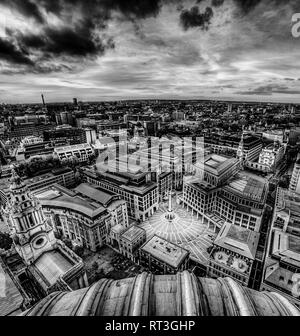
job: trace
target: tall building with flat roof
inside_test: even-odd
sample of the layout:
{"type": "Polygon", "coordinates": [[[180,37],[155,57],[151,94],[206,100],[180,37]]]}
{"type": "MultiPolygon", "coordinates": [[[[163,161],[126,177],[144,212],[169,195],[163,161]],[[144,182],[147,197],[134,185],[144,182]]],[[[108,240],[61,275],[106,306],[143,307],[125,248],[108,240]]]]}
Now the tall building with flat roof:
{"type": "Polygon", "coordinates": [[[127,203],[128,213],[129,217],[143,221],[154,213],[158,208],[159,196],[157,183],[151,181],[149,173],[144,173],[139,170],[131,173],[116,173],[95,171],[87,168],[81,168],[82,174],[85,181],[100,187],[106,190],[120,195],[127,203]]]}
{"type": "Polygon", "coordinates": [[[207,224],[209,228],[217,232],[221,229],[222,225],[226,222],[231,223],[255,231],[259,231],[268,191],[268,184],[267,180],[258,176],[246,171],[238,171],[238,160],[234,158],[230,159],[215,154],[207,157],[199,174],[192,176],[186,177],[183,188],[183,195],[180,202],[194,213],[207,224]]]}
{"type": "Polygon", "coordinates": [[[217,186],[222,184],[229,178],[234,175],[238,172],[238,160],[235,158],[230,158],[223,156],[215,154],[210,154],[205,156],[203,161],[198,161],[194,166],[195,172],[197,178],[206,182],[213,186],[217,186]]]}
{"type": "MultiPolygon", "coordinates": [[[[204,140],[205,146],[210,148],[213,153],[218,154],[224,154],[233,152],[237,153],[240,143],[241,138],[237,136],[225,135],[216,134],[212,134],[208,136],[205,136],[204,140]]],[[[243,141],[243,145],[244,159],[247,161],[253,161],[257,159],[262,149],[262,141],[257,137],[250,135],[244,135],[243,141]]]]}

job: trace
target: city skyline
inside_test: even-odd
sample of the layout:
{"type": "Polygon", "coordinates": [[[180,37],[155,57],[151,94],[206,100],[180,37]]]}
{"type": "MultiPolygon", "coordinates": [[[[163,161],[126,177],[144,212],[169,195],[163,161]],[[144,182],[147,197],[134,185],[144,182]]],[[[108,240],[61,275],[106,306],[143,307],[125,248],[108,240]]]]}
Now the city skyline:
{"type": "Polygon", "coordinates": [[[300,12],[298,1],[265,0],[247,1],[232,0],[164,1],[131,1],[124,3],[120,1],[31,1],[4,1],[0,2],[0,41],[1,103],[31,103],[40,102],[40,93],[44,94],[47,101],[67,101],[75,96],[84,101],[142,99],[200,99],[294,103],[300,103],[300,89],[299,56],[300,41],[291,35],[293,13],[300,12]]]}

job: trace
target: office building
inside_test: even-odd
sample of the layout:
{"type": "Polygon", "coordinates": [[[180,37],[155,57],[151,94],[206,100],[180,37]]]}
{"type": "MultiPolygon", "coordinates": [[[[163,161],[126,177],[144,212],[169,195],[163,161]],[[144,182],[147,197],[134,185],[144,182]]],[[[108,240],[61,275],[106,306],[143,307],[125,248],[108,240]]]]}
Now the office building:
{"type": "MultiPolygon", "coordinates": [[[[68,167],[63,168],[53,169],[51,172],[43,174],[30,178],[22,180],[23,182],[28,188],[32,192],[55,184],[59,184],[66,187],[72,187],[75,183],[75,174],[73,170],[68,167]]],[[[0,180],[0,204],[2,203],[4,205],[9,197],[10,180],[8,178],[0,180]]]]}
{"type": "Polygon", "coordinates": [[[300,154],[298,154],[297,159],[294,165],[292,175],[290,182],[289,189],[292,191],[300,194],[300,154]]]}
{"type": "Polygon", "coordinates": [[[88,168],[82,167],[81,170],[83,178],[87,183],[90,183],[100,187],[108,191],[118,194],[127,202],[128,214],[132,219],[143,221],[154,213],[158,208],[159,197],[157,183],[151,181],[151,174],[143,172],[139,169],[126,173],[108,172],[110,171],[100,172],[88,168]]]}
{"type": "Polygon", "coordinates": [[[266,148],[262,149],[261,154],[260,152],[258,163],[267,167],[269,171],[275,171],[278,165],[281,163],[285,153],[285,146],[283,145],[278,144],[274,143],[267,146],[266,148]]]}
{"type": "Polygon", "coordinates": [[[76,189],[70,190],[57,185],[39,191],[34,194],[39,199],[46,217],[51,221],[52,225],[59,234],[65,238],[69,239],[76,245],[83,246],[94,252],[105,244],[110,245],[118,251],[120,244],[120,234],[129,226],[126,202],[117,195],[103,190],[88,184],[80,184],[76,189]]]}
{"type": "Polygon", "coordinates": [[[268,184],[267,180],[245,171],[238,172],[237,167],[237,159],[218,158],[210,157],[201,166],[200,175],[186,177],[183,188],[183,195],[180,202],[206,223],[208,227],[217,232],[219,231],[225,222],[231,223],[255,231],[259,231],[268,191],[268,184]]]}
{"type": "Polygon", "coordinates": [[[85,133],[83,129],[79,128],[77,128],[67,125],[61,125],[63,126],[59,126],[52,130],[46,131],[44,132],[43,137],[45,142],[49,142],[55,147],[62,146],[66,146],[84,143],[86,143],[85,133]]]}
{"type": "Polygon", "coordinates": [[[259,239],[259,233],[245,228],[239,227],[233,224],[225,223],[221,229],[213,244],[213,247],[210,256],[207,272],[208,276],[217,278],[222,277],[228,277],[232,278],[243,285],[248,286],[253,264],[256,257],[256,252],[259,239]]]}
{"type": "Polygon", "coordinates": [[[300,264],[300,198],[299,194],[280,188],[277,189],[276,201],[268,243],[267,256],[264,269],[263,281],[261,285],[261,290],[280,293],[300,308],[300,295],[299,284],[300,264]]]}
{"type": "Polygon", "coordinates": [[[78,161],[79,162],[87,162],[90,158],[94,156],[94,151],[92,147],[88,144],[85,143],[81,144],[73,145],[61,147],[57,147],[54,149],[54,153],[58,158],[61,162],[71,160],[75,157],[78,161]]]}
{"type": "Polygon", "coordinates": [[[133,225],[123,232],[120,238],[120,253],[131,260],[136,263],[139,263],[139,249],[146,241],[146,232],[144,229],[137,226],[133,225]]]}

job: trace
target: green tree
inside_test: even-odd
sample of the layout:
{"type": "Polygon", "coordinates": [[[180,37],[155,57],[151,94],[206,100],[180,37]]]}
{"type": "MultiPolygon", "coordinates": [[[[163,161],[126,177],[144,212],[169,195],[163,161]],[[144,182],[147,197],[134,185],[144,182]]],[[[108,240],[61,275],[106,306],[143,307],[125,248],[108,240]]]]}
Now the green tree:
{"type": "Polygon", "coordinates": [[[65,238],[63,241],[66,246],[71,249],[73,248],[73,247],[72,243],[70,239],[65,238]]]}
{"type": "Polygon", "coordinates": [[[4,233],[0,232],[0,249],[9,250],[11,247],[13,243],[13,242],[9,234],[8,233],[4,233]]]}
{"type": "Polygon", "coordinates": [[[80,246],[76,246],[74,249],[74,251],[79,257],[83,257],[84,252],[84,248],[80,246]]]}
{"type": "Polygon", "coordinates": [[[92,268],[94,271],[95,273],[98,269],[98,264],[95,260],[92,264],[92,268]]]}

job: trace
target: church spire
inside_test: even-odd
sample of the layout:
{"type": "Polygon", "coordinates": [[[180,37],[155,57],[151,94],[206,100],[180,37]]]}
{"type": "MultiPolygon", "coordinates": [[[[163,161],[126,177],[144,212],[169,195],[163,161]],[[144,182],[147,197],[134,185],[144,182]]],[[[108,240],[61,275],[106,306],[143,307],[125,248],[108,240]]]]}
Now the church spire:
{"type": "Polygon", "coordinates": [[[12,166],[11,169],[11,176],[10,180],[11,184],[10,189],[13,189],[14,187],[23,186],[23,185],[22,181],[20,177],[16,171],[15,166],[12,166]]]}
{"type": "Polygon", "coordinates": [[[40,202],[33,197],[27,185],[22,180],[14,168],[12,170],[10,193],[4,212],[5,218],[15,245],[16,250],[27,265],[37,259],[44,251],[52,246],[56,241],[52,227],[48,224],[47,220],[44,216],[40,202]]]}

